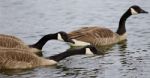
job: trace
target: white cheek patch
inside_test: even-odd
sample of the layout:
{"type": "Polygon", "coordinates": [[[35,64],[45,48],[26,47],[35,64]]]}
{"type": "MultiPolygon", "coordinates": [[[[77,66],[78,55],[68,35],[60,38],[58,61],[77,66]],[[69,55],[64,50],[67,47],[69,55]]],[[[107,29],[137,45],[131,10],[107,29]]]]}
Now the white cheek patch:
{"type": "Polygon", "coordinates": [[[74,42],[75,43],[70,45],[73,46],[83,46],[92,45],[90,43],[81,41],[74,39],[72,39],[74,42]]]}
{"type": "Polygon", "coordinates": [[[86,48],[86,54],[89,55],[94,55],[92,51],[88,48],[86,48]]]}
{"type": "Polygon", "coordinates": [[[131,14],[133,15],[137,15],[139,13],[132,8],[131,9],[131,14]]]}
{"type": "Polygon", "coordinates": [[[60,34],[58,33],[57,39],[63,41],[64,41],[64,40],[60,34]]]}

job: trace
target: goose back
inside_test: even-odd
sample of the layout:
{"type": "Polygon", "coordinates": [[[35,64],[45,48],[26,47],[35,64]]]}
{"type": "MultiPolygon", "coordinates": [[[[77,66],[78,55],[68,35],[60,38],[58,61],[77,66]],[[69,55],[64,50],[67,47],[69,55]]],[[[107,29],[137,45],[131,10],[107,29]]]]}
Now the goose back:
{"type": "Polygon", "coordinates": [[[31,52],[36,53],[40,52],[41,51],[35,48],[30,47],[23,42],[23,41],[18,38],[14,36],[8,35],[0,34],[0,48],[15,48],[24,49],[31,50],[31,52]]]}
{"type": "Polygon", "coordinates": [[[99,46],[104,45],[111,44],[115,43],[119,41],[119,35],[115,33],[109,29],[108,28],[96,27],[84,27],[78,30],[73,31],[69,33],[69,37],[73,39],[76,39],[77,40],[91,43],[93,45],[99,46]]]}
{"type": "Polygon", "coordinates": [[[36,54],[31,51],[32,50],[26,49],[14,48],[12,48],[0,47],[0,52],[8,52],[9,51],[14,52],[18,51],[16,52],[22,52],[32,54],[36,54]]]}
{"type": "Polygon", "coordinates": [[[0,36],[0,47],[11,48],[17,48],[24,49],[28,49],[30,48],[23,43],[24,42],[18,41],[16,38],[15,40],[13,36],[0,36]]]}
{"type": "MultiPolygon", "coordinates": [[[[41,57],[36,56],[35,54],[31,54],[28,52],[23,52],[19,50],[6,50],[8,51],[4,51],[0,52],[0,69],[24,69],[33,68],[39,66],[48,64],[48,62],[47,64],[48,60],[41,57]]],[[[25,49],[24,51],[26,51],[25,49]]]]}
{"type": "Polygon", "coordinates": [[[0,34],[0,37],[5,38],[9,38],[17,41],[21,43],[24,43],[22,40],[14,36],[10,35],[0,34]]]}

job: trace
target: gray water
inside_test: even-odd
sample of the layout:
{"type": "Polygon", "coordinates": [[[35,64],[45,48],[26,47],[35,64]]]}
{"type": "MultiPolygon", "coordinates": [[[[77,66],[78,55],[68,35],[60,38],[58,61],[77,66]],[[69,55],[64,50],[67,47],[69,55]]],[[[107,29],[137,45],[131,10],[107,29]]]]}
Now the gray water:
{"type": "MultiPolygon", "coordinates": [[[[141,6],[145,10],[150,11],[150,0],[92,0],[0,0],[0,34],[7,34],[14,35],[18,37],[28,44],[34,43],[42,37],[43,35],[60,31],[64,31],[68,32],[77,29],[86,25],[100,25],[111,29],[115,32],[118,26],[118,22],[121,16],[130,6],[135,4],[141,6]]],[[[86,56],[82,55],[74,56],[67,58],[58,63],[58,65],[54,66],[40,67],[28,70],[10,70],[0,71],[0,78],[150,78],[150,37],[150,18],[150,14],[140,14],[138,15],[132,16],[127,20],[126,24],[128,35],[127,41],[112,46],[107,50],[105,50],[105,55],[99,55],[91,57],[92,56],[86,56]]],[[[44,47],[43,51],[43,55],[48,56],[62,52],[70,48],[66,43],[57,41],[49,41],[44,47]]]]}

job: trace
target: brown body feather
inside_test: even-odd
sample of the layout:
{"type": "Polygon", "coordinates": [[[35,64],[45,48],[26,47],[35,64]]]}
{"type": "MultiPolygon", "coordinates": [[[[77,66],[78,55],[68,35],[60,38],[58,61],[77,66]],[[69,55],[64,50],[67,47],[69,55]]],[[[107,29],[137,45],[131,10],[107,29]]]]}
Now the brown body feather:
{"type": "Polygon", "coordinates": [[[21,49],[32,50],[29,52],[38,53],[36,54],[40,53],[40,50],[39,50],[35,48],[30,47],[27,45],[20,39],[14,36],[8,35],[0,34],[0,48],[16,48],[21,49]]]}
{"type": "Polygon", "coordinates": [[[0,52],[7,52],[9,51],[13,52],[11,51],[16,52],[22,52],[32,54],[36,54],[30,51],[32,50],[26,49],[14,48],[12,48],[0,47],[0,52]]]}
{"type": "Polygon", "coordinates": [[[13,36],[3,35],[1,33],[0,38],[0,47],[11,48],[17,48],[24,49],[28,49],[30,48],[26,45],[24,44],[26,43],[24,43],[19,39],[13,36]]]}
{"type": "Polygon", "coordinates": [[[115,33],[109,29],[107,28],[93,27],[84,27],[78,30],[73,31],[69,33],[69,37],[73,39],[75,39],[81,41],[87,42],[92,44],[93,45],[97,45],[98,46],[111,44],[115,43],[119,41],[119,35],[115,33]]]}
{"type": "Polygon", "coordinates": [[[7,38],[9,38],[17,41],[21,43],[24,43],[22,40],[14,36],[10,35],[0,34],[0,37],[7,38]]]}
{"type": "Polygon", "coordinates": [[[2,35],[4,36],[0,35],[0,47],[13,48],[19,48],[28,49],[30,47],[27,46],[21,41],[17,39],[15,38],[17,37],[10,36],[6,36],[2,35]]]}
{"type": "Polygon", "coordinates": [[[48,62],[48,60],[41,57],[38,57],[37,55],[29,53],[29,52],[26,51],[28,50],[19,50],[19,49],[17,50],[13,49],[15,50],[10,49],[12,50],[6,49],[5,50],[1,50],[0,55],[0,69],[22,69],[33,68],[39,66],[46,65],[50,65],[48,62]]]}

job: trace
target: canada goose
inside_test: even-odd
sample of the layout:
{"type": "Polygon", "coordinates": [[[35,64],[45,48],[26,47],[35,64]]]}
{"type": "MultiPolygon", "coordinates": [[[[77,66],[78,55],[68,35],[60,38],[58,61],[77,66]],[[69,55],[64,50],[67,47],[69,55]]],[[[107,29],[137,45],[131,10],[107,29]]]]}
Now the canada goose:
{"type": "Polygon", "coordinates": [[[119,22],[119,26],[116,32],[114,32],[107,28],[97,27],[84,27],[80,29],[70,32],[69,35],[70,38],[74,39],[74,42],[77,44],[72,44],[72,46],[80,46],[89,45],[93,44],[91,45],[101,46],[108,45],[120,42],[120,41],[125,40],[127,35],[126,32],[125,24],[126,20],[129,16],[138,14],[143,13],[147,13],[149,12],[145,11],[138,6],[136,5],[134,5],[130,7],[122,16],[119,22]]]}
{"type": "Polygon", "coordinates": [[[68,50],[59,54],[58,54],[45,58],[40,57],[34,54],[30,54],[29,52],[20,52],[23,51],[27,51],[25,50],[4,50],[1,52],[0,53],[0,69],[25,69],[32,68],[40,66],[54,65],[58,63],[60,61],[66,58],[67,57],[74,55],[87,54],[91,55],[99,53],[98,52],[98,51],[95,47],[91,46],[87,46],[79,49],[69,50],[68,50]]]}
{"type": "Polygon", "coordinates": [[[10,48],[14,48],[27,49],[32,51],[30,52],[38,53],[36,52],[40,52],[47,41],[50,40],[54,39],[67,42],[74,43],[68,36],[66,32],[61,32],[63,31],[52,34],[48,34],[41,38],[37,43],[30,45],[26,45],[23,41],[18,38],[14,36],[6,35],[2,35],[1,33],[0,38],[0,47],[10,48]]]}

